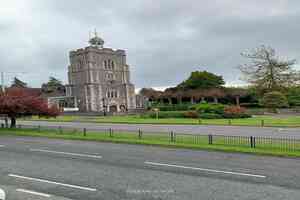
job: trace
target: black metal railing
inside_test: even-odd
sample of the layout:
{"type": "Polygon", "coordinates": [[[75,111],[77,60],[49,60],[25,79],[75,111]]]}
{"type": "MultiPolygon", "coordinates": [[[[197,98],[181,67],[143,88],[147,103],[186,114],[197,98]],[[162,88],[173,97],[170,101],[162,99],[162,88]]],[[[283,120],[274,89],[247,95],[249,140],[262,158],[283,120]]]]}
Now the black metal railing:
{"type": "MultiPolygon", "coordinates": [[[[100,136],[106,139],[117,139],[124,140],[128,139],[132,140],[153,142],[158,143],[166,143],[182,145],[195,145],[193,146],[202,145],[213,145],[217,146],[238,147],[256,149],[269,150],[273,150],[281,152],[293,152],[300,151],[300,139],[284,137],[280,138],[249,136],[240,136],[218,135],[210,134],[206,135],[200,134],[189,134],[177,133],[173,131],[167,132],[154,132],[144,131],[140,129],[135,131],[131,130],[121,130],[110,128],[101,128],[94,129],[90,128],[77,128],[57,126],[52,126],[44,127],[40,126],[22,125],[18,125],[16,129],[21,129],[25,131],[34,131],[37,133],[47,133],[63,135],[79,136],[90,137],[95,137],[100,136]]],[[[5,129],[5,127],[2,123],[0,128],[5,129]]]]}

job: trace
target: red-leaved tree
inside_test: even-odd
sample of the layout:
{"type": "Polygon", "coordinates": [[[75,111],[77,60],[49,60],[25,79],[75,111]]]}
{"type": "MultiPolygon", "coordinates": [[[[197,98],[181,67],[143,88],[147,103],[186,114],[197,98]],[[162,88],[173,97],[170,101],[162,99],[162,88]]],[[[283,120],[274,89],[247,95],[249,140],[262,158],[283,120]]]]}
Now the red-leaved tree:
{"type": "Polygon", "coordinates": [[[55,106],[49,107],[46,101],[39,97],[33,94],[25,89],[15,88],[7,90],[5,93],[0,93],[0,114],[2,114],[6,115],[10,118],[11,122],[11,128],[17,127],[16,126],[16,119],[21,117],[28,116],[37,115],[41,116],[54,117],[58,116],[60,112],[58,108],[55,106]]]}

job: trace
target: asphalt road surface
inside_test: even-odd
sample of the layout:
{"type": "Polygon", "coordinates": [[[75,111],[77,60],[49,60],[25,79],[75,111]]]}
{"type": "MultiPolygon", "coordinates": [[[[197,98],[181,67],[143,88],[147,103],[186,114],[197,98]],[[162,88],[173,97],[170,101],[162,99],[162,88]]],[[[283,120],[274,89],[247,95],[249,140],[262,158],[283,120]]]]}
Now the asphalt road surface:
{"type": "Polygon", "coordinates": [[[300,139],[300,128],[285,128],[263,127],[258,127],[236,126],[224,126],[190,125],[162,125],[140,124],[113,124],[91,123],[69,122],[57,122],[35,121],[21,121],[17,124],[26,125],[31,125],[36,126],[40,125],[46,127],[50,127],[54,128],[59,126],[69,128],[79,128],[81,129],[86,128],[89,130],[106,130],[110,128],[117,130],[132,131],[137,131],[139,128],[145,132],[168,132],[173,131],[177,133],[196,134],[201,134],[206,135],[210,134],[217,135],[243,136],[258,136],[267,137],[282,138],[288,137],[293,138],[300,139]]]}
{"type": "Polygon", "coordinates": [[[300,196],[300,159],[293,159],[250,155],[165,148],[157,147],[134,145],[104,143],[24,137],[0,136],[0,188],[6,190],[8,200],[44,200],[49,199],[54,200],[97,200],[101,199],[118,200],[200,200],[252,200],[256,199],[273,200],[298,200],[300,196]]]}

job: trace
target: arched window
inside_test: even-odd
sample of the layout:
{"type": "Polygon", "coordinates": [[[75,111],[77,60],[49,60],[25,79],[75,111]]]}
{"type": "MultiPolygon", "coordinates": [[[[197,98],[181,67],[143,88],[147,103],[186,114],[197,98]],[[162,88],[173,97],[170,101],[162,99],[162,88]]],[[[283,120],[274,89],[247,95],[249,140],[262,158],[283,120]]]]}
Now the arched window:
{"type": "Polygon", "coordinates": [[[115,66],[113,60],[111,63],[111,64],[112,69],[113,71],[115,66]]]}
{"type": "Polygon", "coordinates": [[[108,69],[111,69],[111,60],[109,58],[107,62],[109,63],[107,63],[108,65],[108,69]]]}
{"type": "Polygon", "coordinates": [[[104,68],[107,69],[107,61],[105,59],[104,64],[104,68]]]}

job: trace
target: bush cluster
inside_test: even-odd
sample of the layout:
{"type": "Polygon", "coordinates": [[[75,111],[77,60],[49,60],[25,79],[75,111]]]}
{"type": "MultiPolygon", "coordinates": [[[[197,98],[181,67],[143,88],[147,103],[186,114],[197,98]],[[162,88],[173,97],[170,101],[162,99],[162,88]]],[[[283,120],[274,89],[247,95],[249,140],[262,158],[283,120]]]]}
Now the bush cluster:
{"type": "Polygon", "coordinates": [[[262,104],[261,104],[257,102],[253,102],[249,103],[241,103],[240,106],[247,108],[263,108],[262,104]]]}
{"type": "Polygon", "coordinates": [[[204,119],[221,119],[224,117],[220,114],[214,113],[201,113],[200,115],[199,113],[199,118],[204,119]]]}
{"type": "MultiPolygon", "coordinates": [[[[192,110],[186,111],[159,111],[158,113],[158,118],[194,118],[211,119],[232,118],[230,119],[237,118],[248,118],[252,116],[248,114],[246,114],[245,110],[247,109],[236,106],[226,106],[222,104],[217,104],[201,103],[191,107],[192,110]]],[[[157,113],[155,112],[149,112],[145,114],[141,117],[150,118],[155,118],[157,117],[157,113]]]]}
{"type": "Polygon", "coordinates": [[[185,104],[181,104],[177,105],[159,105],[153,106],[153,108],[157,108],[161,111],[184,111],[189,110],[189,105],[185,104]]]}
{"type": "Polygon", "coordinates": [[[225,106],[223,117],[226,118],[249,118],[252,116],[246,113],[246,109],[242,107],[234,106],[227,106],[226,108],[225,106]]]}
{"type": "Polygon", "coordinates": [[[199,103],[201,104],[197,104],[193,106],[193,110],[194,108],[197,112],[202,113],[208,113],[223,114],[224,112],[224,108],[226,107],[222,104],[215,104],[203,103],[199,103]]]}
{"type": "Polygon", "coordinates": [[[184,117],[187,118],[199,118],[199,113],[196,111],[188,111],[184,113],[184,117]]]}
{"type": "MultiPolygon", "coordinates": [[[[162,111],[158,112],[158,117],[161,118],[184,118],[184,113],[186,112],[182,111],[162,111]]],[[[157,116],[156,117],[156,112],[149,112],[145,114],[141,117],[150,118],[156,118],[157,116]]]]}

